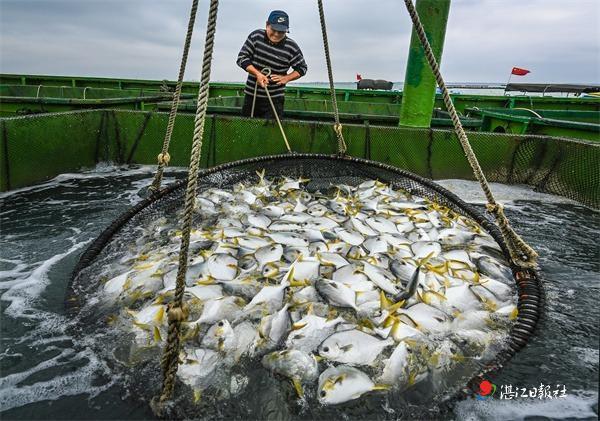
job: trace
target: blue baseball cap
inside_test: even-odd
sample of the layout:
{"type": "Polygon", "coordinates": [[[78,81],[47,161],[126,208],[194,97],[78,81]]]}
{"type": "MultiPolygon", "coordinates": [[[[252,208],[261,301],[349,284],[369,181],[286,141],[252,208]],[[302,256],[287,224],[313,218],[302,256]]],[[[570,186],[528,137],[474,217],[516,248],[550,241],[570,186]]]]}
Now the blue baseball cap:
{"type": "Polygon", "coordinates": [[[273,30],[283,32],[289,32],[289,17],[287,13],[283,11],[279,10],[275,10],[270,13],[267,21],[271,26],[273,30]]]}

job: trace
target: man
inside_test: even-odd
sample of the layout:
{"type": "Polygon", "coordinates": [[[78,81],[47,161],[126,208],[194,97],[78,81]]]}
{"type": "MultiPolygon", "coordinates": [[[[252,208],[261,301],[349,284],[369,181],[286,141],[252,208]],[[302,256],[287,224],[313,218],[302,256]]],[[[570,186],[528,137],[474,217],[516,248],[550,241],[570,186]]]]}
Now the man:
{"type": "Polygon", "coordinates": [[[237,59],[237,65],[249,73],[244,91],[245,95],[242,111],[242,115],[247,116],[251,115],[255,89],[258,82],[254,107],[254,117],[267,118],[275,118],[265,90],[266,87],[272,99],[278,116],[283,115],[285,84],[306,75],[307,67],[302,53],[296,42],[286,35],[289,30],[289,17],[284,11],[274,10],[270,14],[266,23],[266,29],[259,29],[251,32],[241,49],[237,59]],[[260,71],[271,69],[271,73],[268,77],[260,71]],[[292,72],[288,73],[291,66],[292,72]]]}

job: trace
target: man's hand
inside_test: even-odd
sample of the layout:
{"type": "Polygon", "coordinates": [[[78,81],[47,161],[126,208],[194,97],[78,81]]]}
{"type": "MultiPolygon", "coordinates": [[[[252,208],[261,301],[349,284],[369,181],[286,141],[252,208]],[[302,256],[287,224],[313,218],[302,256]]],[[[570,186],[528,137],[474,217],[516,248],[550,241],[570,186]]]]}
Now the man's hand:
{"type": "Polygon", "coordinates": [[[254,76],[256,76],[258,84],[263,88],[265,88],[269,83],[269,78],[265,75],[259,72],[254,76]]]}
{"type": "Polygon", "coordinates": [[[290,80],[288,76],[289,75],[282,75],[272,74],[270,79],[278,85],[286,85],[290,80]]]}

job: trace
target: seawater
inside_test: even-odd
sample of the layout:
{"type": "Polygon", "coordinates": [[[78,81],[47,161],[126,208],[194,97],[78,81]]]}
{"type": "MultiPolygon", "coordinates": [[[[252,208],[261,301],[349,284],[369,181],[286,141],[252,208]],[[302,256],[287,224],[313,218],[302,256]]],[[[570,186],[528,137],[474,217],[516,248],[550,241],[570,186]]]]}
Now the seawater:
{"type": "MultiPolygon", "coordinates": [[[[139,200],[138,191],[151,182],[153,167],[122,168],[106,165],[86,172],[62,175],[48,182],[28,188],[0,194],[0,295],[1,334],[0,355],[0,415],[2,419],[149,419],[154,417],[148,405],[131,392],[127,379],[118,374],[94,352],[93,337],[72,334],[76,327],[64,312],[64,294],[78,257],[92,240],[115,218],[139,200]]],[[[540,273],[546,291],[546,311],[537,333],[524,350],[517,354],[492,381],[499,389],[506,385],[530,389],[542,385],[565,386],[567,397],[551,400],[532,398],[501,400],[498,395],[484,401],[470,400],[457,403],[447,418],[464,419],[522,419],[539,416],[547,419],[598,419],[598,379],[600,299],[600,214],[563,198],[533,192],[528,187],[491,185],[515,228],[540,254],[540,273]]],[[[446,179],[440,183],[471,203],[483,203],[476,183],[446,179]]],[[[185,176],[182,170],[171,170],[164,183],[185,176]]],[[[391,419],[403,414],[390,414],[391,419]]]]}

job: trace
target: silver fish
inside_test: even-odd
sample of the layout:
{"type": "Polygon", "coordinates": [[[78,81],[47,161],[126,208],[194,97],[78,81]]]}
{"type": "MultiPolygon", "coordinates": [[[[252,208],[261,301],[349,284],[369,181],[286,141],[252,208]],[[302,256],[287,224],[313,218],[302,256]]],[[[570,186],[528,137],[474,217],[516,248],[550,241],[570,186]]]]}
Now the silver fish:
{"type": "Polygon", "coordinates": [[[325,370],[319,377],[317,392],[319,402],[323,404],[339,404],[351,400],[356,399],[368,392],[382,389],[382,387],[378,386],[363,372],[351,366],[340,365],[336,367],[331,367],[325,370]]]}
{"type": "Polygon", "coordinates": [[[394,344],[394,340],[390,338],[385,340],[381,340],[359,330],[354,329],[335,333],[330,336],[319,346],[318,351],[320,355],[330,360],[342,363],[354,365],[372,365],[383,350],[390,345],[394,344]]]}

